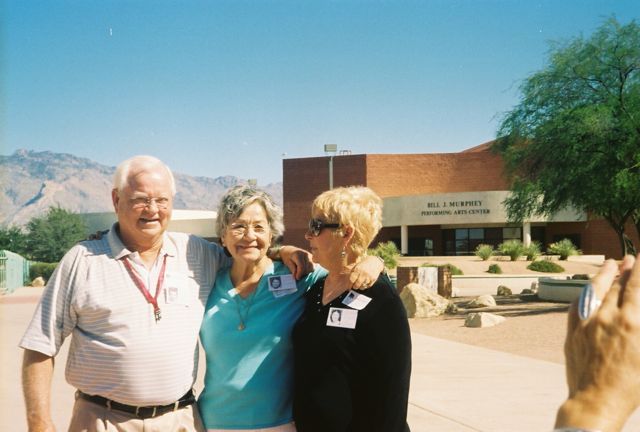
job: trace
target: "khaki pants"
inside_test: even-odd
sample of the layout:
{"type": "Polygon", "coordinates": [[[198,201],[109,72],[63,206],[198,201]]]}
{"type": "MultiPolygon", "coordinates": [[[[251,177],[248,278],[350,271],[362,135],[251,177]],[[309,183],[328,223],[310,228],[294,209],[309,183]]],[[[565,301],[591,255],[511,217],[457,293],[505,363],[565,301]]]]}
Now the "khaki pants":
{"type": "Polygon", "coordinates": [[[97,404],[78,398],[75,403],[69,428],[69,432],[205,432],[204,427],[195,403],[189,406],[156,417],[143,420],[128,413],[115,410],[110,410],[97,404]]]}

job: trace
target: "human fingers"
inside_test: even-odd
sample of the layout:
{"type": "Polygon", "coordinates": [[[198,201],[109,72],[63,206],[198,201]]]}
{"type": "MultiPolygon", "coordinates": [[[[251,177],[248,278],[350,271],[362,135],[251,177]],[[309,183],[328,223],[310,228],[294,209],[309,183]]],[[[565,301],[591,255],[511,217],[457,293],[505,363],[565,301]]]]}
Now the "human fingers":
{"type": "Polygon", "coordinates": [[[289,269],[294,278],[298,280],[307,274],[313,271],[313,264],[311,260],[309,252],[301,249],[289,246],[283,246],[280,250],[280,255],[283,262],[289,269]]]}
{"type": "Polygon", "coordinates": [[[620,269],[624,274],[620,277],[625,279],[621,283],[623,287],[623,300],[622,298],[623,307],[628,308],[630,307],[636,309],[640,308],[640,260],[630,256],[626,256],[620,269]]]}
{"type": "Polygon", "coordinates": [[[598,281],[600,290],[606,289],[604,296],[602,297],[602,301],[599,312],[602,318],[609,319],[613,317],[617,312],[620,305],[622,284],[620,284],[620,280],[616,281],[615,278],[618,272],[618,268],[613,260],[608,260],[605,264],[607,268],[603,265],[603,269],[601,270],[602,276],[598,281]]]}
{"type": "Polygon", "coordinates": [[[349,279],[351,286],[351,288],[356,289],[367,289],[370,285],[369,279],[367,275],[356,268],[353,268],[349,274],[349,279]]]}
{"type": "Polygon", "coordinates": [[[594,289],[596,297],[601,300],[603,299],[610,288],[618,272],[618,267],[615,261],[611,259],[605,261],[598,272],[591,280],[591,284],[594,289]]]}
{"type": "MultiPolygon", "coordinates": [[[[581,320],[587,320],[590,316],[596,312],[614,280],[617,272],[617,266],[614,260],[607,260],[603,265],[600,270],[583,289],[577,301],[576,313],[581,320]]],[[[570,314],[569,320],[570,324],[578,325],[570,314]]],[[[576,327],[568,327],[571,329],[576,327]]]]}

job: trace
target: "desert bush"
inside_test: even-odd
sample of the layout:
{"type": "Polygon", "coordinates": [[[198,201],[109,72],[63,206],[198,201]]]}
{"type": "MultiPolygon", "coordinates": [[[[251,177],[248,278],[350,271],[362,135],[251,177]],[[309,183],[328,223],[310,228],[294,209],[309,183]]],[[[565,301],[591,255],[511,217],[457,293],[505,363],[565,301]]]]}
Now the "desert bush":
{"type": "Polygon", "coordinates": [[[394,242],[389,241],[387,242],[378,243],[375,248],[368,250],[368,254],[377,256],[383,259],[385,267],[389,269],[397,268],[397,259],[400,254],[398,249],[394,242]]]}
{"type": "Polygon", "coordinates": [[[488,269],[487,271],[488,273],[497,274],[502,274],[503,272],[501,268],[498,264],[491,264],[488,269]]]}
{"type": "Polygon", "coordinates": [[[58,263],[33,262],[32,262],[30,265],[29,271],[30,279],[32,280],[40,276],[44,279],[46,283],[55,269],[58,263]]]}
{"type": "Polygon", "coordinates": [[[517,261],[524,253],[525,249],[523,243],[519,240],[508,240],[498,245],[498,250],[502,255],[509,256],[511,261],[517,261]]]}
{"type": "Polygon", "coordinates": [[[449,263],[443,264],[435,264],[426,262],[421,265],[421,267],[439,267],[448,268],[452,276],[453,275],[463,275],[463,271],[454,265],[449,263]]]}
{"type": "Polygon", "coordinates": [[[493,254],[494,250],[493,246],[488,244],[480,244],[476,247],[475,251],[475,255],[484,261],[488,260],[493,254]]]}
{"type": "Polygon", "coordinates": [[[540,272],[553,273],[559,273],[564,272],[564,268],[558,264],[552,261],[541,260],[539,261],[535,261],[528,265],[527,269],[540,272]]]}
{"type": "Polygon", "coordinates": [[[565,238],[557,242],[550,244],[548,249],[548,253],[552,255],[559,255],[561,260],[567,260],[568,257],[574,255],[580,255],[582,252],[572,243],[570,239],[565,238]]]}
{"type": "Polygon", "coordinates": [[[534,241],[524,248],[524,254],[526,257],[527,261],[535,261],[541,254],[541,245],[538,241],[534,241]]]}

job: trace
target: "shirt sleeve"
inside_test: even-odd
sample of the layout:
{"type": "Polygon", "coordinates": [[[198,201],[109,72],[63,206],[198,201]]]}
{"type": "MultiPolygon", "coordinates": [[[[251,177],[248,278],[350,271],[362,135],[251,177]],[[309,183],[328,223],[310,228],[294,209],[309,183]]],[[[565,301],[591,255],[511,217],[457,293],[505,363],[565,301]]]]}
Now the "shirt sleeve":
{"type": "Polygon", "coordinates": [[[86,277],[86,268],[85,247],[77,245],[67,252],[51,276],[44,291],[31,321],[19,344],[21,348],[37,351],[48,356],[56,356],[66,337],[71,333],[77,322],[77,317],[73,307],[73,300],[78,286],[86,277]]]}
{"type": "Polygon", "coordinates": [[[232,262],[232,258],[226,255],[223,248],[217,243],[204,240],[206,244],[206,249],[207,259],[210,263],[217,270],[231,266],[232,262]]]}
{"type": "Polygon", "coordinates": [[[372,379],[378,382],[377,396],[375,400],[375,406],[371,406],[371,415],[375,417],[375,431],[409,431],[406,421],[411,368],[411,341],[410,330],[405,310],[398,296],[387,298],[377,313],[372,316],[371,329],[372,330],[370,344],[373,355],[371,357],[373,374],[372,379]]]}

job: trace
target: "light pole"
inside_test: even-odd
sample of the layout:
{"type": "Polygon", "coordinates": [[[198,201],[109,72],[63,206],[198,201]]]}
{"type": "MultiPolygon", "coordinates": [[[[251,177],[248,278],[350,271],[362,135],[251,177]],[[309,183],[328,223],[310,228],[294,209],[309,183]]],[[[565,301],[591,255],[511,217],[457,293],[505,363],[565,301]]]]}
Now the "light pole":
{"type": "Polygon", "coordinates": [[[324,152],[329,155],[329,189],[333,189],[333,158],[337,151],[337,144],[325,144],[324,147],[324,152]]]}

